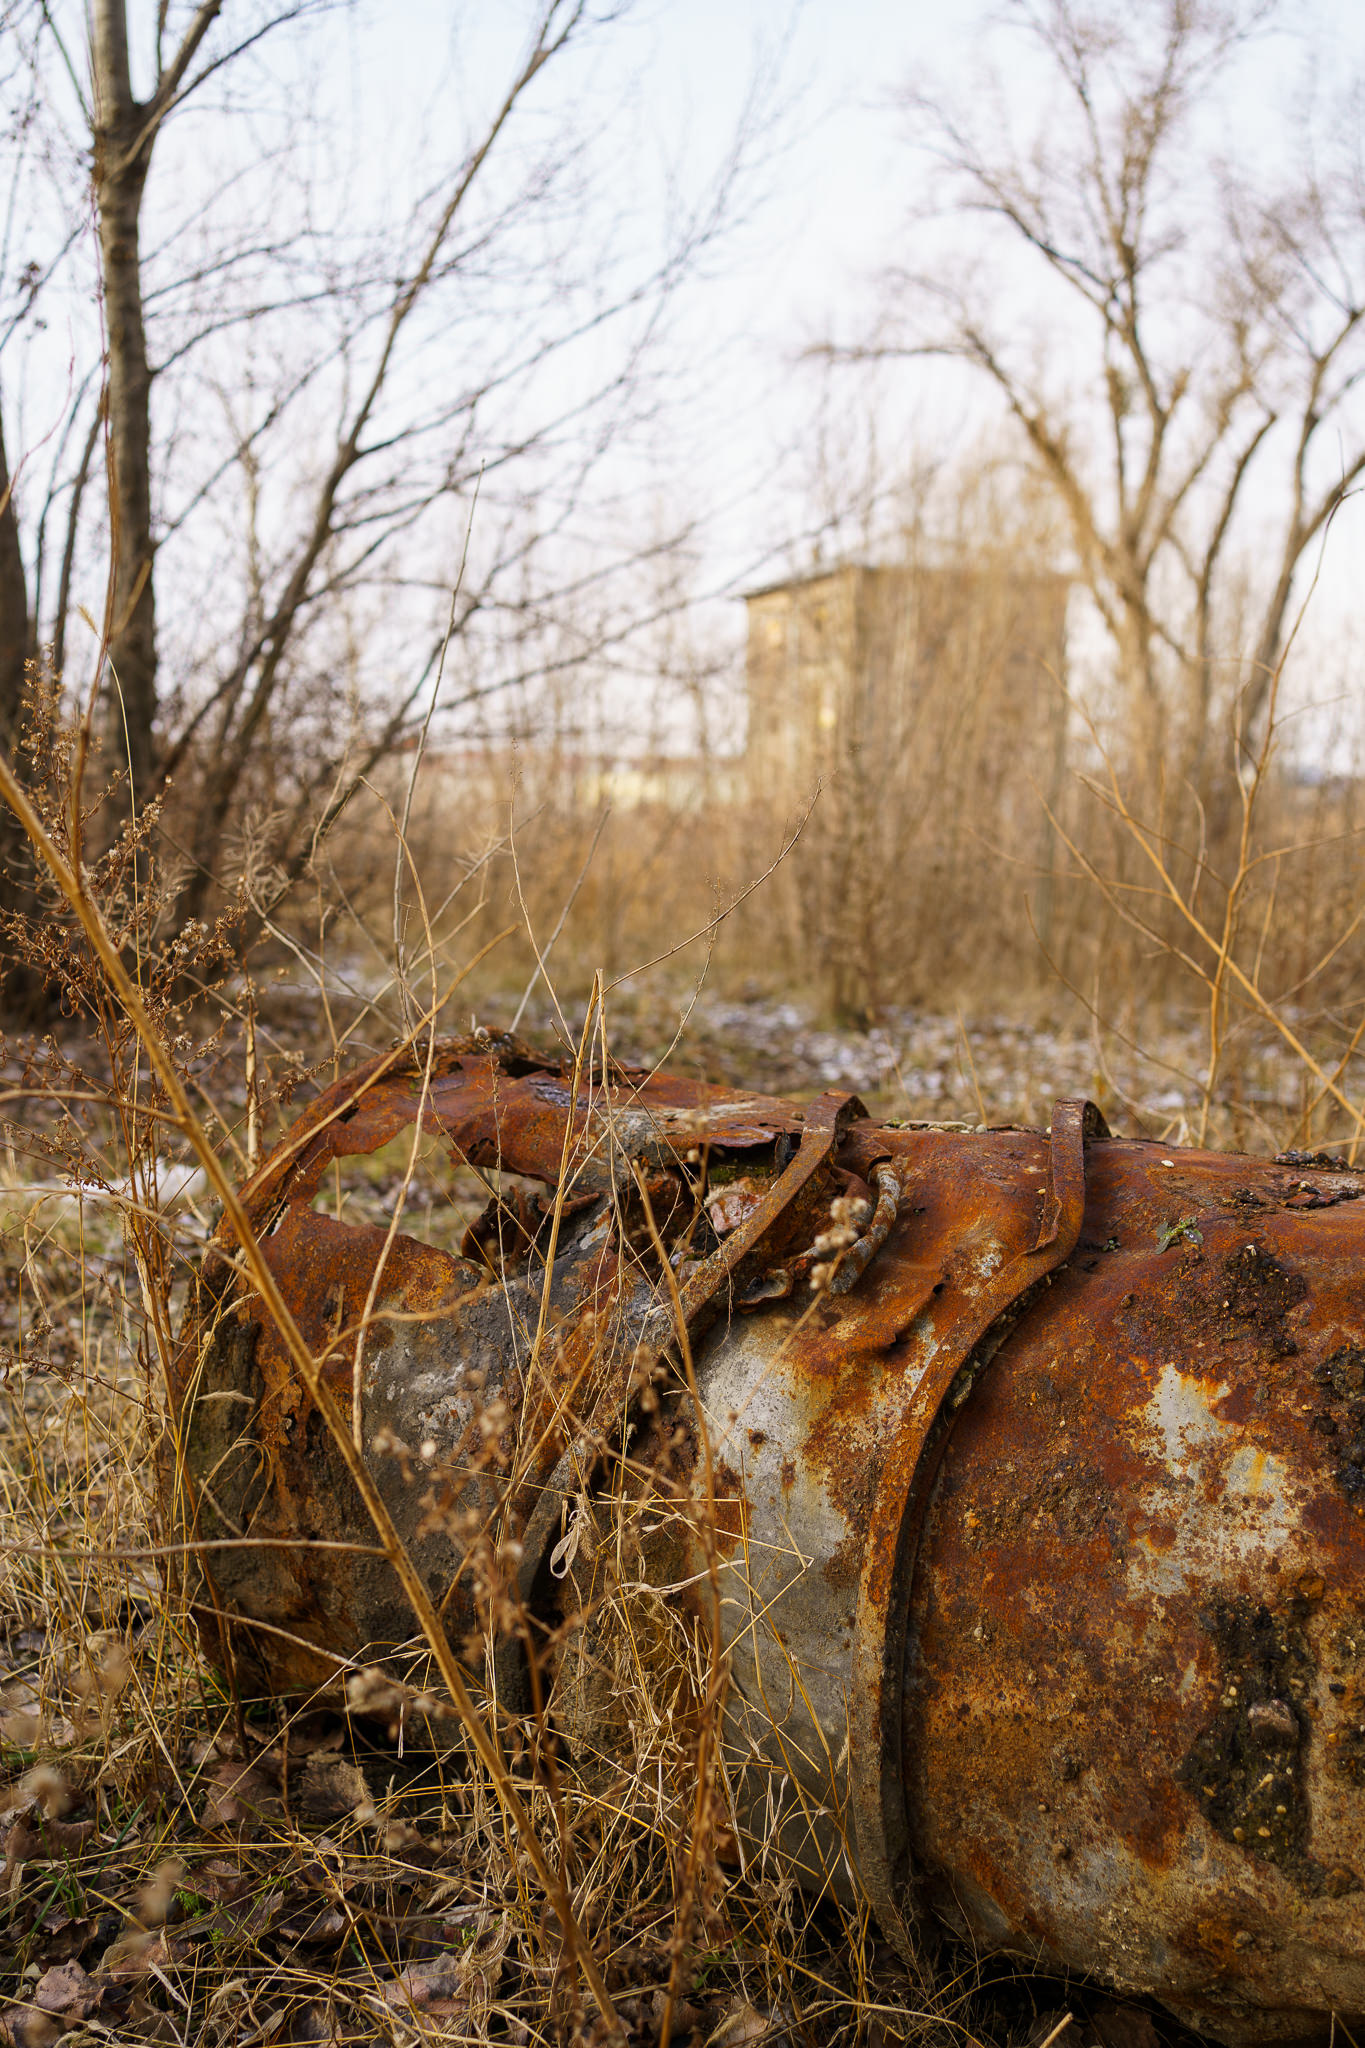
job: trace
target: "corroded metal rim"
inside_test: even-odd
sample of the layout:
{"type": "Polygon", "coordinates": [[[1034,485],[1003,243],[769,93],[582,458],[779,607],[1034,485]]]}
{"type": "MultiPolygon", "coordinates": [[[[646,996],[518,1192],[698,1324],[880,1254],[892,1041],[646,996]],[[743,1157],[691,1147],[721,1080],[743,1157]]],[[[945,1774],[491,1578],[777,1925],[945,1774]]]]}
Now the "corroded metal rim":
{"type": "Polygon", "coordinates": [[[1031,1248],[1005,1263],[961,1316],[918,1363],[918,1380],[883,1464],[869,1520],[859,1588],[851,1667],[849,1780],[859,1876],[876,1917],[904,1955],[910,1956],[914,1944],[904,1902],[913,1874],[901,1759],[902,1679],[910,1589],[926,1501],[947,1438],[947,1427],[934,1431],[955,1384],[998,1323],[1071,1255],[1079,1239],[1085,1202],[1085,1143],[1111,1134],[1095,1104],[1075,1098],[1055,1103],[1050,1130],[1049,1183],[1037,1238],[1031,1248]]]}

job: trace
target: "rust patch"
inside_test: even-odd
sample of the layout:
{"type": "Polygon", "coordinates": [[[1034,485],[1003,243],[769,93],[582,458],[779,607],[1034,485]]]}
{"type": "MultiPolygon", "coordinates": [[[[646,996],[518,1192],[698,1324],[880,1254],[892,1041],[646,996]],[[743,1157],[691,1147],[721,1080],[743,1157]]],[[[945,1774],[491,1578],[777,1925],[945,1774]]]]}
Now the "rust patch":
{"type": "Polygon", "coordinates": [[[1226,1292],[1222,1309],[1237,1323],[1248,1326],[1272,1358],[1292,1355],[1298,1346],[1285,1330],[1286,1317],[1307,1297],[1308,1285],[1301,1274],[1289,1271],[1274,1258],[1254,1243],[1228,1255],[1222,1263],[1222,1277],[1226,1292]]]}
{"type": "Polygon", "coordinates": [[[1202,1620],[1218,1654],[1219,1708],[1201,1730],[1176,1773],[1177,1781],[1189,1787],[1212,1829],[1246,1855],[1282,1869],[1302,1891],[1314,1896],[1324,1889],[1328,1873],[1307,1851],[1310,1819],[1306,1789],[1306,1751],[1313,1734],[1307,1707],[1317,1668],[1302,1624],[1304,1603],[1297,1619],[1237,1596],[1213,1601],[1202,1620]]]}
{"type": "Polygon", "coordinates": [[[1062,1454],[1047,1472],[1025,1478],[1017,1494],[1009,1500],[996,1499],[985,1513],[973,1517],[968,1529],[974,1547],[991,1547],[1019,1536],[1026,1528],[1032,1533],[1051,1531],[1070,1540],[1082,1541],[1116,1523],[1115,1493],[1099,1468],[1072,1454],[1062,1454]]]}
{"type": "Polygon", "coordinates": [[[723,1539],[719,1547],[723,1550],[733,1549],[743,1543],[746,1530],[745,1503],[746,1496],[742,1476],[722,1459],[714,1466],[715,1529],[717,1536],[723,1539]]]}
{"type": "Polygon", "coordinates": [[[1314,1369],[1312,1379],[1322,1391],[1322,1405],[1313,1416],[1313,1427],[1330,1445],[1336,1481],[1347,1501],[1358,1511],[1365,1506],[1365,1347],[1343,1346],[1314,1369]]]}
{"type": "Polygon", "coordinates": [[[1129,1323],[1135,1344],[1150,1355],[1184,1355],[1213,1377],[1222,1375],[1230,1347],[1252,1352],[1267,1363],[1294,1356],[1299,1345],[1287,1322],[1309,1294],[1306,1280],[1257,1243],[1245,1241],[1219,1256],[1214,1247],[1214,1230],[1226,1240],[1227,1219],[1201,1217],[1209,1242],[1185,1246],[1173,1265],[1170,1284],[1146,1288],[1129,1303],[1129,1323]]]}

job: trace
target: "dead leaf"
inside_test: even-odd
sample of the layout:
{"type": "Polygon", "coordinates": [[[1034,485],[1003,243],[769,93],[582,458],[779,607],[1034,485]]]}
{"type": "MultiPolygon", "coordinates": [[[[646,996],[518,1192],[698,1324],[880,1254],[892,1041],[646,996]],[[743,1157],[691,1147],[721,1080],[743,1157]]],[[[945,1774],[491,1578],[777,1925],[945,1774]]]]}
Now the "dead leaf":
{"type": "MultiPolygon", "coordinates": [[[[674,2001],[672,2012],[672,2029],[674,2038],[685,2040],[690,2033],[699,2026],[703,2018],[703,2007],[684,1998],[674,2001]]],[[[661,2030],[668,2007],[667,1994],[662,1989],[653,1991],[650,2001],[650,2011],[654,2027],[661,2030]]]]}
{"type": "Polygon", "coordinates": [[[41,1855],[51,1859],[77,1856],[86,1849],[97,1832],[97,1823],[93,1818],[73,1822],[47,1818],[40,1815],[37,1821],[37,1832],[41,1855]]]}
{"type": "Polygon", "coordinates": [[[347,1757],[318,1749],[305,1758],[300,1776],[299,1803],[304,1816],[319,1823],[348,1817],[357,1807],[373,1803],[373,1793],[359,1767],[347,1757]]]}
{"type": "Polygon", "coordinates": [[[339,2048],[342,2039],[335,2016],[320,2003],[313,2001],[293,2009],[289,2021],[288,2038],[291,2043],[308,2044],[308,2048],[339,2048]]]}
{"type": "Polygon", "coordinates": [[[169,1960],[166,1935],[163,1930],[150,1931],[134,1926],[128,1929],[113,1942],[100,1959],[100,1975],[118,1984],[134,1982],[145,1976],[155,1968],[164,1968],[169,1960]]]}
{"type": "MultiPolygon", "coordinates": [[[[238,1938],[254,1941],[267,1932],[281,1916],[285,1903],[285,1894],[281,1889],[258,1895],[245,1903],[247,1909],[243,1912],[236,1906],[223,1905],[213,1916],[207,1916],[238,1938]]],[[[208,1926],[208,1920],[193,1925],[208,1926]]]]}
{"type": "Polygon", "coordinates": [[[1143,2008],[1130,2004],[1105,2001],[1094,2006],[1089,2013],[1090,2025],[1103,2048],[1159,2048],[1159,2038],[1152,2016],[1143,2008]]]}
{"type": "Polygon", "coordinates": [[[465,1947],[411,1964],[396,1977],[380,1987],[385,2005],[420,2023],[425,2020],[439,2025],[457,2019],[473,2032],[483,2023],[492,2002],[511,1934],[506,1919],[488,1923],[465,1947]]]}
{"type": "Polygon", "coordinates": [[[773,2021],[741,1996],[737,1996],[711,2038],[716,2048],[741,2048],[741,2044],[755,2043],[770,2038],[773,2021]]]}
{"type": "Polygon", "coordinates": [[[45,1741],[58,1748],[68,1746],[75,1738],[75,1728],[66,1717],[55,1714],[40,1685],[33,1679],[25,1677],[9,1680],[0,1690],[0,1734],[6,1744],[19,1748],[32,1748],[45,1741]]]}
{"type": "Polygon", "coordinates": [[[194,1736],[187,1741],[186,1748],[190,1763],[196,1771],[210,1764],[222,1761],[241,1760],[241,1753],[230,1737],[221,1734],[210,1737],[194,1736]]]}
{"type": "Polygon", "coordinates": [[[249,1820],[283,1818],[284,1811],[274,1774],[255,1763],[225,1761],[216,1765],[211,1772],[200,1823],[203,1829],[234,1828],[249,1820]]]}
{"type": "Polygon", "coordinates": [[[98,2010],[104,1999],[108,1987],[91,1978],[78,1961],[70,1960],[49,1968],[39,1979],[34,1995],[34,2004],[41,2010],[73,2021],[86,2019],[98,2010]]]}
{"type": "Polygon", "coordinates": [[[53,1860],[79,1854],[97,1831],[94,1819],[72,1823],[44,1817],[37,1800],[31,1799],[0,1814],[0,1848],[3,1852],[3,1866],[0,1870],[0,1882],[13,1891],[19,1882],[24,1864],[34,1860],[53,1860]]]}
{"type": "Polygon", "coordinates": [[[305,1946],[337,1946],[345,1939],[353,1924],[352,1919],[336,1905],[323,1905],[310,1915],[301,1916],[290,1923],[286,1930],[292,1939],[305,1946]]]}
{"type": "Polygon", "coordinates": [[[105,1951],[100,1961],[99,1977],[119,1986],[131,1984],[185,1962],[192,1954],[197,1942],[207,1939],[215,1931],[221,1933],[230,1931],[235,1923],[224,1924],[216,1913],[184,1923],[173,1929],[162,1927],[151,1930],[132,1925],[105,1951]]]}
{"type": "Polygon", "coordinates": [[[171,2014],[150,2004],[139,1994],[134,1993],[124,2020],[127,2039],[138,2043],[140,2048],[155,2048],[155,2044],[163,2044],[163,2048],[181,2048],[181,2039],[171,2014]]]}
{"type": "Polygon", "coordinates": [[[48,2048],[66,2030],[61,2021],[31,2005],[16,2004],[0,2014],[0,2036],[10,2048],[48,2048]]]}
{"type": "Polygon", "coordinates": [[[236,1900],[250,1890],[254,1880],[249,1874],[244,1873],[239,1863],[230,1858],[214,1857],[196,1865],[187,1875],[185,1889],[215,1902],[236,1900]]]}
{"type": "Polygon", "coordinates": [[[98,1924],[94,1917],[74,1917],[59,1909],[43,1915],[37,1925],[37,1931],[44,1937],[41,1946],[41,1960],[46,1966],[78,1957],[96,1935],[98,1924]]]}

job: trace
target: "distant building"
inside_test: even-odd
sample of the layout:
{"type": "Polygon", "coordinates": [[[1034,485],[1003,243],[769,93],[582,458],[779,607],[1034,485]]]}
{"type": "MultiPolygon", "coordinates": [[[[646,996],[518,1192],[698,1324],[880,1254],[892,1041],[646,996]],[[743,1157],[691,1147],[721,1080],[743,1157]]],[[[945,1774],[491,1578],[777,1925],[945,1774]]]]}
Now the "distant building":
{"type": "Polygon", "coordinates": [[[751,794],[801,793],[836,763],[868,748],[890,759],[912,746],[932,704],[940,726],[946,699],[969,699],[989,708],[993,727],[1020,724],[1044,756],[1057,755],[1065,729],[1066,622],[1069,581],[1061,575],[1018,570],[987,557],[950,566],[839,564],[747,593],[748,776],[751,794]]]}
{"type": "MultiPolygon", "coordinates": [[[[477,815],[490,806],[502,812],[515,791],[522,806],[544,805],[565,813],[598,812],[607,804],[615,811],[644,810],[701,811],[711,804],[736,805],[743,799],[745,783],[742,763],[732,756],[600,753],[564,745],[521,740],[514,742],[470,742],[431,746],[426,749],[424,787],[466,816],[477,815]]],[[[409,772],[406,760],[399,761],[403,777],[409,772]]]]}

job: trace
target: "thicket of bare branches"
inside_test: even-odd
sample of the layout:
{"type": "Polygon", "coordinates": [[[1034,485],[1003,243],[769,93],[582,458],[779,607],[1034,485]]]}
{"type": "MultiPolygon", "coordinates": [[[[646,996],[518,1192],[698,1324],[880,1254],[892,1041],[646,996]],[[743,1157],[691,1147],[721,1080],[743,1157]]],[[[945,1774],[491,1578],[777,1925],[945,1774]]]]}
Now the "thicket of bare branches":
{"type": "Polygon", "coordinates": [[[13,742],[26,657],[100,700],[99,734],[137,809],[163,798],[163,846],[178,868],[167,929],[207,913],[246,836],[283,889],[365,778],[421,720],[441,661],[446,712],[620,644],[651,606],[642,570],[687,528],[636,514],[627,481],[658,424],[657,371],[676,293],[724,229],[764,116],[760,95],[705,180],[687,190],[660,162],[629,186],[607,140],[555,110],[627,10],[586,0],[551,0],[486,32],[490,47],[461,51],[464,107],[452,120],[453,87],[411,119],[430,130],[424,151],[392,136],[389,175],[378,179],[346,145],[345,13],[320,1],[232,11],[215,0],[153,11],[97,0],[87,35],[79,11],[15,2],[6,12],[7,228],[0,254],[0,402],[12,474],[0,480],[0,741],[13,742]],[[91,640],[75,606],[105,621],[91,640]]]}
{"type": "MultiPolygon", "coordinates": [[[[681,768],[622,761],[608,728],[624,694],[657,702],[663,736],[686,689],[712,693],[640,628],[683,607],[678,521],[644,524],[617,492],[652,402],[651,366],[687,270],[720,233],[758,110],[712,184],[652,239],[624,218],[607,250],[576,248],[573,231],[602,168],[584,137],[548,120],[541,86],[615,33],[621,10],[565,0],[540,8],[482,112],[393,214],[353,208],[325,81],[310,101],[301,70],[330,61],[331,9],[288,5],[229,20],[212,3],[145,18],[110,0],[93,13],[87,90],[78,21],[16,0],[8,15],[10,224],[3,252],[0,399],[11,476],[0,480],[0,739],[13,749],[26,659],[95,692],[102,773],[127,765],[138,804],[159,799],[167,935],[246,879],[248,929],[302,937],[319,901],[349,970],[388,941],[387,870],[414,734],[433,708],[482,707],[462,752],[437,718],[409,845],[432,808],[430,901],[481,862],[491,921],[535,902],[542,927],[615,803],[559,944],[563,974],[665,951],[748,885],[801,825],[772,882],[719,929],[712,971],[791,988],[863,1022],[893,1006],[1045,990],[1053,967],[1109,1014],[1203,987],[1109,783],[1211,929],[1242,932],[1273,1000],[1349,1023],[1355,793],[1347,751],[1310,777],[1302,750],[1263,757],[1285,646],[1319,548],[1361,465],[1363,188],[1350,127],[1325,87],[1266,151],[1221,124],[1242,65],[1278,20],[1270,6],[1037,0],[1010,10],[1030,110],[998,80],[959,100],[918,87],[905,101],[908,133],[937,166],[937,202],[983,231],[975,264],[923,217],[875,331],[831,347],[846,371],[945,356],[995,396],[1004,434],[984,483],[958,456],[934,508],[901,503],[891,553],[958,575],[972,602],[928,639],[906,601],[869,682],[783,776],[736,755],[743,693],[732,662],[719,746],[681,768]],[[1073,578],[1065,662],[1020,655],[1019,580],[1073,578]],[[78,349],[57,391],[37,374],[54,314],[95,290],[105,326],[75,320],[78,349]],[[112,564],[103,634],[91,639],[73,606],[101,563],[112,564]],[[328,869],[322,840],[353,803],[356,821],[328,869]],[[517,777],[521,872],[502,842],[517,777]],[[1101,625],[1087,652],[1079,591],[1101,625]]],[[[843,507],[843,530],[887,538],[885,510],[843,507]]],[[[4,862],[21,896],[31,878],[13,827],[4,862]]],[[[33,999],[32,971],[10,966],[11,1006],[33,999]]]]}

